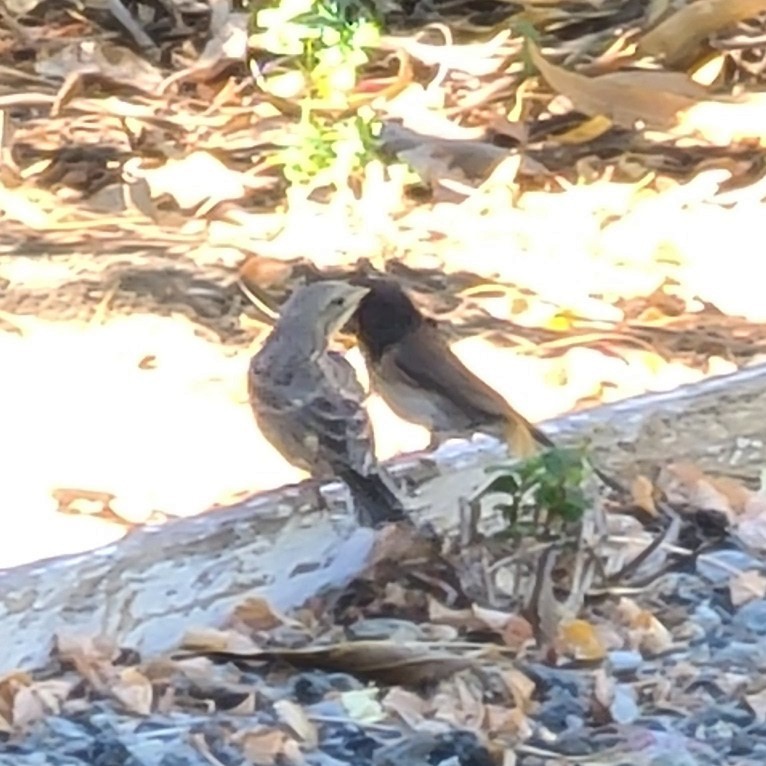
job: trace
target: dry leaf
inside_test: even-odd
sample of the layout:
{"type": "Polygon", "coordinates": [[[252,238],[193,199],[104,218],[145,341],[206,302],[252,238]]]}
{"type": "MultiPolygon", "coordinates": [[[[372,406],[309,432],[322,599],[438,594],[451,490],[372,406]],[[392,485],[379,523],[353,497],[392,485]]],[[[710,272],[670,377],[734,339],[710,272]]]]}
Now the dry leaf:
{"type": "Polygon", "coordinates": [[[633,129],[638,123],[653,129],[666,130],[677,125],[680,115],[706,98],[708,92],[684,74],[673,72],[637,71],[611,73],[591,78],[547,62],[536,46],[530,43],[529,49],[532,60],[552,89],[568,98],[576,109],[590,116],[605,116],[621,127],[633,129]]]}
{"type": "Polygon", "coordinates": [[[267,631],[285,622],[284,618],[276,612],[267,599],[260,597],[250,597],[235,608],[230,619],[230,624],[238,630],[244,629],[248,632],[267,631]]]}
{"type": "Polygon", "coordinates": [[[428,618],[430,622],[437,623],[441,623],[458,627],[468,627],[473,628],[477,627],[481,624],[474,614],[473,609],[462,609],[458,610],[449,608],[429,595],[428,600],[428,618]]]}
{"type": "Polygon", "coordinates": [[[207,201],[239,200],[243,197],[251,181],[243,174],[230,169],[219,160],[207,152],[197,151],[180,160],[168,160],[161,168],[142,170],[139,174],[148,182],[153,198],[166,194],[174,198],[182,209],[189,210],[207,201]],[[199,179],[204,179],[204,183],[199,183],[199,179]]]}
{"type": "Polygon", "coordinates": [[[71,682],[52,679],[52,680],[36,682],[20,688],[14,698],[13,705],[12,721],[14,726],[22,727],[41,719],[47,715],[60,715],[62,703],[66,700],[75,684],[71,682]]]}
{"type": "Polygon", "coordinates": [[[732,604],[736,607],[740,606],[754,599],[763,599],[766,595],[766,576],[755,570],[746,570],[733,577],[729,582],[729,588],[732,604]]]}
{"type": "Polygon", "coordinates": [[[258,651],[259,647],[248,637],[234,630],[220,630],[212,628],[202,628],[187,631],[184,635],[181,646],[191,651],[212,652],[228,652],[226,653],[248,655],[254,651],[258,651]]]}
{"type": "Polygon", "coordinates": [[[373,723],[383,718],[383,710],[381,705],[378,700],[379,691],[373,687],[349,691],[341,694],[340,700],[344,707],[355,721],[373,723]]]}
{"type": "Polygon", "coordinates": [[[121,671],[111,690],[114,697],[118,700],[131,712],[145,716],[151,713],[154,693],[152,685],[148,678],[135,668],[127,668],[121,671]]]}
{"type": "Polygon", "coordinates": [[[602,668],[597,668],[594,673],[594,677],[593,694],[595,699],[605,710],[609,708],[614,698],[614,689],[615,681],[607,675],[606,671],[602,668]]]}
{"type": "Polygon", "coordinates": [[[398,687],[394,687],[385,695],[381,702],[382,708],[390,713],[397,715],[404,721],[407,726],[414,729],[422,722],[426,711],[426,703],[420,695],[414,693],[398,687]]]}
{"type": "Polygon", "coordinates": [[[639,508],[656,518],[658,514],[654,500],[654,487],[651,481],[643,475],[639,475],[633,481],[631,485],[631,495],[633,503],[639,508]]]}
{"type": "Polygon", "coordinates": [[[10,725],[13,721],[13,712],[14,700],[19,690],[28,686],[32,683],[32,677],[25,672],[21,671],[14,671],[0,678],[0,716],[4,721],[6,725],[10,725]]]}
{"type": "Polygon", "coordinates": [[[532,698],[536,688],[535,682],[519,670],[513,669],[501,672],[501,676],[513,698],[516,707],[526,713],[530,713],[534,706],[532,698]]]}
{"type": "Polygon", "coordinates": [[[505,645],[516,652],[520,652],[534,642],[534,629],[528,620],[519,615],[512,615],[506,624],[501,634],[505,645]]]}
{"type": "Polygon", "coordinates": [[[659,654],[671,648],[673,644],[672,636],[665,626],[650,612],[641,608],[633,600],[626,598],[621,598],[618,608],[618,612],[631,629],[631,638],[634,644],[639,650],[648,652],[652,654],[659,654]]]}
{"type": "Polygon", "coordinates": [[[46,710],[42,700],[34,692],[31,686],[24,686],[19,689],[14,697],[13,703],[12,720],[14,727],[22,727],[40,720],[45,716],[46,710]]]}
{"type": "Polygon", "coordinates": [[[757,721],[761,724],[766,723],[766,689],[754,694],[746,694],[745,699],[748,705],[750,706],[754,713],[757,721]]]}
{"type": "Polygon", "coordinates": [[[316,727],[313,722],[309,720],[303,708],[290,700],[283,699],[274,703],[274,708],[280,720],[287,725],[298,738],[310,749],[316,749],[318,742],[318,733],[316,727]]]}
{"type": "Polygon", "coordinates": [[[433,697],[431,701],[434,708],[434,717],[439,720],[448,722],[453,726],[461,728],[478,728],[482,726],[485,713],[482,689],[469,687],[463,678],[456,676],[451,679],[442,683],[439,690],[433,697]]]}
{"type": "Polygon", "coordinates": [[[735,522],[738,514],[743,512],[754,493],[738,482],[727,477],[715,477],[705,474],[700,468],[689,462],[681,461],[667,465],[662,469],[658,482],[672,503],[687,504],[696,509],[716,510],[724,514],[731,523],[735,522]]]}
{"type": "Polygon", "coordinates": [[[582,660],[592,660],[603,659],[606,655],[606,649],[594,626],[584,620],[575,619],[563,621],[559,624],[555,645],[558,652],[582,660]]]}
{"type": "Polygon", "coordinates": [[[510,613],[504,612],[497,610],[481,607],[477,605],[472,605],[472,612],[479,622],[483,624],[490,629],[501,633],[514,615],[510,613]]]}
{"type": "Polygon", "coordinates": [[[450,652],[448,643],[442,648],[415,641],[402,643],[389,641],[361,640],[318,647],[307,647],[299,649],[270,648],[246,653],[223,651],[206,651],[201,653],[216,659],[236,658],[239,662],[245,659],[257,662],[269,659],[279,659],[299,667],[305,666],[351,673],[385,681],[390,684],[410,685],[452,676],[460,670],[473,666],[484,651],[478,651],[469,657],[450,652]]]}
{"type": "Polygon", "coordinates": [[[700,45],[712,34],[733,25],[738,21],[754,17],[766,10],[766,0],[695,0],[686,4],[643,36],[638,45],[638,53],[645,55],[652,55],[663,60],[668,67],[683,67],[695,56],[700,45]]]}
{"type": "Polygon", "coordinates": [[[259,766],[269,766],[276,763],[285,750],[288,738],[285,733],[277,729],[240,733],[234,739],[242,747],[243,753],[250,762],[259,766]]]}

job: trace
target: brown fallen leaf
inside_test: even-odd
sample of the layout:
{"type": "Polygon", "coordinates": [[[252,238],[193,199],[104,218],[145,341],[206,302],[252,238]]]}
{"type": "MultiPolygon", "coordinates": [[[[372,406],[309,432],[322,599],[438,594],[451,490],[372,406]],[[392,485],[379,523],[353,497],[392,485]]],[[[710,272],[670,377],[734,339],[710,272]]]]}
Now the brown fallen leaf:
{"type": "Polygon", "coordinates": [[[766,595],[766,576],[755,570],[747,570],[741,572],[729,581],[729,587],[730,597],[733,605],[737,607],[755,599],[763,599],[766,595]]]}
{"type": "Polygon", "coordinates": [[[683,6],[644,35],[638,43],[638,53],[654,56],[664,61],[667,66],[684,68],[696,55],[700,46],[711,34],[730,26],[739,21],[756,16],[766,10],[766,0],[696,0],[683,6]]]}
{"type": "Polygon", "coordinates": [[[66,700],[74,686],[74,682],[70,682],[63,680],[52,679],[45,681],[36,682],[19,688],[13,700],[13,708],[12,719],[14,727],[23,727],[40,720],[47,715],[58,715],[61,711],[62,703],[66,700]]]}
{"type": "Polygon", "coordinates": [[[645,476],[639,475],[633,481],[631,485],[631,495],[633,503],[652,517],[657,517],[658,514],[654,498],[654,487],[651,481],[645,476]]]}
{"type": "Polygon", "coordinates": [[[352,673],[369,679],[407,686],[448,677],[459,671],[476,665],[481,658],[491,653],[492,648],[478,645],[470,654],[461,654],[423,642],[402,642],[363,640],[325,646],[296,649],[271,648],[247,653],[227,651],[201,651],[202,655],[214,660],[229,660],[239,663],[279,659],[298,667],[308,667],[352,673]]]}
{"type": "Polygon", "coordinates": [[[651,129],[662,130],[670,129],[678,124],[680,115],[707,98],[707,91],[684,74],[675,72],[663,72],[640,70],[619,72],[593,77],[570,71],[547,61],[534,44],[530,43],[529,47],[531,59],[551,88],[569,99],[577,110],[592,117],[601,115],[608,118],[621,127],[633,129],[640,123],[651,129]]]}
{"type": "Polygon", "coordinates": [[[154,695],[153,686],[147,677],[136,668],[124,668],[119,675],[111,690],[113,696],[131,712],[145,716],[151,713],[154,695]]]}
{"type": "Polygon", "coordinates": [[[237,631],[244,633],[249,633],[261,631],[266,631],[286,622],[291,622],[278,614],[267,600],[261,597],[252,597],[247,599],[235,608],[229,620],[229,625],[237,631]]]}
{"type": "Polygon", "coordinates": [[[717,510],[725,515],[729,522],[734,523],[737,517],[745,511],[754,493],[736,480],[723,476],[719,477],[706,474],[702,469],[688,461],[678,461],[663,467],[658,480],[658,484],[671,502],[688,505],[695,509],[717,510]]]}
{"type": "Polygon", "coordinates": [[[274,703],[274,708],[280,721],[290,728],[292,731],[308,749],[312,750],[316,748],[318,744],[318,732],[316,726],[308,717],[304,709],[299,705],[289,700],[283,699],[274,703]]]}
{"type": "Polygon", "coordinates": [[[425,700],[419,695],[398,687],[394,687],[388,691],[381,701],[381,705],[384,710],[390,713],[398,716],[410,727],[414,729],[423,721],[427,708],[425,700]]]}
{"type": "Polygon", "coordinates": [[[234,655],[242,655],[247,656],[258,649],[257,645],[248,637],[234,630],[220,630],[212,628],[204,629],[189,630],[183,637],[182,648],[193,651],[208,652],[224,652],[234,655]]]}
{"type": "Polygon", "coordinates": [[[276,764],[285,751],[289,739],[286,734],[278,729],[267,729],[269,730],[249,731],[236,735],[234,741],[241,746],[244,755],[250,763],[260,766],[268,766],[272,764],[276,764]]]}
{"type": "Polygon", "coordinates": [[[631,639],[633,644],[637,649],[654,654],[666,651],[673,646],[673,638],[669,631],[652,613],[642,608],[631,599],[624,597],[619,600],[618,612],[631,631],[631,639]]]}
{"type": "Polygon", "coordinates": [[[561,654],[570,656],[578,660],[599,660],[604,658],[606,654],[606,648],[593,625],[584,620],[574,619],[561,622],[558,627],[558,632],[555,643],[556,650],[561,654]]]}

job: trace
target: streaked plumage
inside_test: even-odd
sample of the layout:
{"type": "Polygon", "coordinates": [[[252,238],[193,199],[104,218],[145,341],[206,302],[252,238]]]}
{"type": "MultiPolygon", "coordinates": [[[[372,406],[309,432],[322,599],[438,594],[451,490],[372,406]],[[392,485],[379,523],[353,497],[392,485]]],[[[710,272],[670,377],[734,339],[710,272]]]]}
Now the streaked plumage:
{"type": "Polygon", "coordinates": [[[402,506],[381,478],[376,465],[372,430],[364,405],[365,394],[350,364],[339,354],[328,350],[328,341],[347,321],[366,292],[366,288],[328,280],[297,289],[285,304],[275,327],[263,346],[251,361],[248,376],[249,399],[255,418],[264,436],[291,463],[319,477],[337,476],[346,481],[364,519],[372,524],[403,517],[402,506]]]}

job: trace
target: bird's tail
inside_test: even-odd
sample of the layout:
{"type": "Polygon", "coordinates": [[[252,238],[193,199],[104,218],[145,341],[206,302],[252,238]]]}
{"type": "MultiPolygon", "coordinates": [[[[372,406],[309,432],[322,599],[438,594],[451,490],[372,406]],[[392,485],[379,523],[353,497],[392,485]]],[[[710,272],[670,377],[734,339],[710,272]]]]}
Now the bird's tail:
{"type": "MultiPolygon", "coordinates": [[[[557,447],[555,442],[538,428],[527,421],[517,422],[509,420],[506,430],[506,438],[513,454],[522,458],[530,458],[539,452],[540,448],[549,449],[557,447]]],[[[596,475],[605,485],[619,493],[625,495],[629,493],[624,485],[591,463],[591,468],[596,475]]]]}
{"type": "Polygon", "coordinates": [[[541,431],[517,413],[513,412],[514,418],[509,417],[505,426],[505,438],[513,455],[520,458],[528,458],[538,453],[541,447],[547,449],[555,446],[552,440],[541,431]]]}
{"type": "Polygon", "coordinates": [[[349,487],[361,520],[365,525],[374,526],[387,522],[403,520],[407,517],[402,503],[377,474],[362,475],[356,472],[346,470],[339,474],[349,487]]]}

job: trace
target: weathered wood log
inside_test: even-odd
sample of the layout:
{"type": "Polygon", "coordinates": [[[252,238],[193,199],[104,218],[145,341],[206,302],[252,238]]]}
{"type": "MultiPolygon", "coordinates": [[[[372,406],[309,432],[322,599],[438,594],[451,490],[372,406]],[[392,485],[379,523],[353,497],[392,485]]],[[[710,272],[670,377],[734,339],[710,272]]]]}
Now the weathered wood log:
{"type": "MultiPolygon", "coordinates": [[[[258,496],[231,508],[136,531],[119,543],[82,555],[63,557],[0,572],[0,673],[18,667],[32,668],[45,663],[56,633],[100,634],[149,654],[174,646],[187,628],[218,625],[238,602],[250,594],[264,595],[282,610],[296,606],[326,586],[343,584],[362,568],[373,544],[374,532],[357,526],[350,514],[318,510],[316,488],[308,484],[258,496]]],[[[764,443],[766,439],[766,364],[683,388],[668,394],[648,395],[550,421],[544,429],[563,444],[589,441],[593,458],[601,467],[621,475],[680,458],[692,459],[704,468],[722,473],[756,476],[764,464],[764,443]]],[[[444,528],[457,522],[456,497],[469,495],[485,479],[484,466],[498,460],[499,446],[479,448],[466,444],[437,452],[432,465],[422,458],[403,458],[390,465],[393,474],[404,477],[436,473],[424,483],[418,502],[427,508],[422,514],[444,528]]]]}

